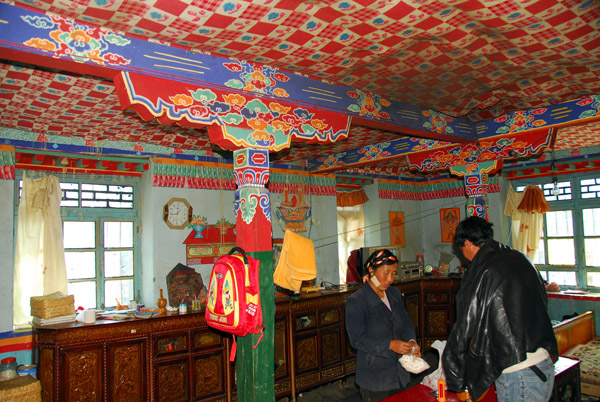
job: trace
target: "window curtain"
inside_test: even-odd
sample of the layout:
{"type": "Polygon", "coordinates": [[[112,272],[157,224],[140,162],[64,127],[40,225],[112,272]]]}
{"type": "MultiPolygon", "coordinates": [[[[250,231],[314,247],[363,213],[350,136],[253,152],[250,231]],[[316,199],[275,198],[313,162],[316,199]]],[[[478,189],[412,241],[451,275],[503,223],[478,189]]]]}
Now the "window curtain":
{"type": "Polygon", "coordinates": [[[363,204],[353,206],[337,208],[338,244],[338,251],[339,273],[340,283],[346,283],[347,261],[351,251],[364,246],[364,217],[363,204]]]}
{"type": "Polygon", "coordinates": [[[64,252],[62,223],[60,215],[61,190],[57,176],[46,176],[35,179],[28,179],[24,171],[21,196],[18,211],[13,300],[13,324],[18,327],[28,324],[31,319],[30,312],[30,297],[45,295],[59,291],[67,294],[68,290],[64,252]]]}
{"type": "Polygon", "coordinates": [[[543,214],[550,210],[550,208],[544,196],[543,192],[538,186],[532,185],[528,185],[523,193],[516,193],[509,182],[509,185],[504,214],[510,217],[512,222],[511,227],[512,243],[514,248],[524,253],[533,261],[537,252],[543,229],[543,214]]]}

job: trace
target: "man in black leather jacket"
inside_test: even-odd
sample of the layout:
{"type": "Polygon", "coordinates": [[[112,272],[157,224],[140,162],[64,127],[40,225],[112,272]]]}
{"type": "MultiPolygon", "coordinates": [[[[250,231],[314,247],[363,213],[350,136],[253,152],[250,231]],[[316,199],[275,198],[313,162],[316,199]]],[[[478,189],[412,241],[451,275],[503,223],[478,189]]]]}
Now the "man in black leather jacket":
{"type": "Polygon", "coordinates": [[[547,402],[551,395],[554,380],[553,359],[558,353],[557,343],[547,311],[547,296],[540,274],[525,255],[493,240],[492,224],[479,217],[469,217],[460,223],[456,230],[455,244],[470,263],[456,298],[457,310],[455,324],[449,336],[443,355],[443,362],[448,388],[463,395],[462,400],[477,399],[495,382],[498,402],[547,402]]]}

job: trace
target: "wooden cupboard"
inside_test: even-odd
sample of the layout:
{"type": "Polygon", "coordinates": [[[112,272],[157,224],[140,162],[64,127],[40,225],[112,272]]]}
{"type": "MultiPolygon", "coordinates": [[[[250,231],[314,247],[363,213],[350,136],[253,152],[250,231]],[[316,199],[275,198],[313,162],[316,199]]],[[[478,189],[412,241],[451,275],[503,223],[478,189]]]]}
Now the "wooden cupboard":
{"type": "Polygon", "coordinates": [[[415,280],[396,284],[403,294],[403,301],[416,330],[418,340],[423,351],[429,351],[434,340],[446,340],[455,321],[455,297],[461,282],[460,278],[432,277],[431,278],[415,280]]]}
{"type": "MultiPolygon", "coordinates": [[[[230,337],[206,326],[203,312],[191,312],[183,315],[176,314],[145,319],[118,321],[98,321],[93,324],[73,323],[37,327],[37,353],[43,400],[61,402],[82,401],[156,401],[236,401],[235,364],[229,363],[230,337]]],[[[356,367],[356,355],[346,336],[344,309],[346,299],[354,292],[354,288],[304,294],[297,298],[285,296],[277,297],[274,330],[274,364],[275,394],[277,399],[353,374],[356,367]]],[[[426,350],[434,339],[446,339],[454,319],[454,297],[461,281],[454,279],[443,278],[414,280],[395,284],[404,293],[404,302],[417,331],[418,340],[426,350]]]]}
{"type": "Polygon", "coordinates": [[[42,386],[42,397],[44,401],[140,401],[228,401],[227,370],[227,339],[206,326],[204,315],[191,313],[186,315],[174,315],[141,320],[113,321],[98,321],[94,324],[65,324],[37,327],[37,340],[39,375],[42,386]]]}

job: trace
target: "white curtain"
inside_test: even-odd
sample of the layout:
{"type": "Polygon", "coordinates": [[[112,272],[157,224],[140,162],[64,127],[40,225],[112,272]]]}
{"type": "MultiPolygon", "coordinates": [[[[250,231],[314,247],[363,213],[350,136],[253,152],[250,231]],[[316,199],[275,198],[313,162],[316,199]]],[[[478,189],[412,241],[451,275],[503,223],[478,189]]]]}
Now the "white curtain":
{"type": "Polygon", "coordinates": [[[67,279],[64,253],[62,224],[60,212],[61,191],[58,178],[54,176],[46,176],[36,179],[27,178],[24,172],[21,198],[18,209],[17,234],[15,257],[13,311],[13,325],[18,326],[26,325],[31,320],[30,311],[30,297],[45,295],[59,291],[67,294],[67,279]]]}
{"type": "Polygon", "coordinates": [[[347,261],[352,250],[364,247],[364,219],[363,204],[347,207],[337,207],[337,214],[338,236],[338,250],[339,272],[340,283],[346,283],[347,261]]]}
{"type": "Polygon", "coordinates": [[[536,186],[527,186],[524,192],[518,193],[514,191],[510,182],[505,206],[504,215],[511,217],[512,222],[511,227],[512,243],[514,248],[526,254],[532,261],[535,259],[543,229],[543,215],[549,208],[543,197],[542,191],[536,186]],[[530,202],[524,205],[523,200],[526,194],[528,200],[535,200],[534,204],[530,202]]]}

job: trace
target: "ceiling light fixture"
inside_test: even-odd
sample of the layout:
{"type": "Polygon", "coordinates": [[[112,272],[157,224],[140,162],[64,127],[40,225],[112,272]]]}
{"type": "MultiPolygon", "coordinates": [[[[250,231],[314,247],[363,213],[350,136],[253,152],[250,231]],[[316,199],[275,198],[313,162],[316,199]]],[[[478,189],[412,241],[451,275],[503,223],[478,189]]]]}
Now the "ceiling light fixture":
{"type": "Polygon", "coordinates": [[[554,150],[552,150],[552,160],[551,164],[552,178],[553,187],[551,191],[551,194],[556,197],[560,194],[560,190],[558,186],[558,181],[556,176],[555,161],[555,157],[554,150]]]}

